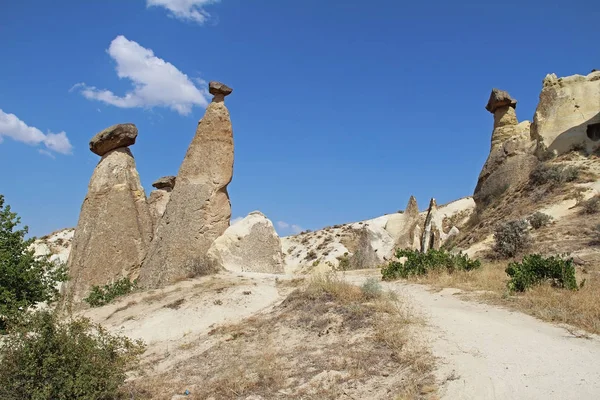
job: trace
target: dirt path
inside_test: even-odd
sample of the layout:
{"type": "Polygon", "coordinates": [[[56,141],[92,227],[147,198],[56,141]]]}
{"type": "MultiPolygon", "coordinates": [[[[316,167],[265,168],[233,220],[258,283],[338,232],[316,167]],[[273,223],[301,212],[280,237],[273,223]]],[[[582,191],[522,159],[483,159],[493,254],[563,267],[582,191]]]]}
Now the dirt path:
{"type": "MultiPolygon", "coordinates": [[[[545,399],[576,400],[600,399],[600,338],[594,337],[589,339],[577,338],[561,327],[543,322],[521,313],[471,301],[463,301],[455,295],[458,291],[449,288],[435,294],[423,286],[395,282],[382,284],[387,288],[412,300],[413,305],[427,317],[429,326],[427,335],[434,353],[439,359],[438,379],[441,385],[442,399],[511,399],[545,399]]],[[[365,275],[348,275],[349,280],[358,283],[366,279],[365,275]]]]}

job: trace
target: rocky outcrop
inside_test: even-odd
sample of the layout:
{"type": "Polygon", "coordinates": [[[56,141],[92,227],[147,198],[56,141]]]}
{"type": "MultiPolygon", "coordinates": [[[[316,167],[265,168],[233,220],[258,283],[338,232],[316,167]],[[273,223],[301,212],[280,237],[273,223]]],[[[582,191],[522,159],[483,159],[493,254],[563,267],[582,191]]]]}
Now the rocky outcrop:
{"type": "Polygon", "coordinates": [[[214,96],[197,128],[196,133],[188,150],[177,176],[177,181],[163,216],[160,221],[139,278],[140,285],[147,287],[160,287],[185,277],[212,273],[216,270],[207,259],[207,252],[211,245],[229,227],[231,210],[227,187],[232,178],[234,153],[232,128],[229,113],[224,103],[224,97],[231,93],[231,89],[221,83],[211,82],[208,89],[214,96]]]}
{"type": "Polygon", "coordinates": [[[153,232],[155,232],[159,222],[165,211],[171,195],[172,190],[175,184],[176,177],[172,176],[166,176],[161,178],[160,178],[151,185],[156,189],[151,192],[148,198],[148,203],[153,225],[153,232]]]}
{"type": "MultiPolygon", "coordinates": [[[[86,297],[92,285],[103,285],[123,277],[136,278],[152,236],[152,225],[144,190],[141,184],[133,156],[127,147],[119,147],[105,153],[93,172],[81,210],[78,224],[75,230],[68,265],[70,278],[65,287],[67,301],[77,303],[86,297]]],[[[114,138],[125,132],[134,137],[138,134],[134,126],[128,124],[124,127],[117,125],[99,133],[90,144],[90,148],[103,149],[110,148],[116,143],[128,143],[114,138]]]]}
{"type": "Polygon", "coordinates": [[[394,248],[409,249],[420,249],[420,244],[421,230],[419,226],[419,211],[417,201],[415,197],[411,196],[404,212],[389,215],[384,229],[391,235],[395,242],[394,248]]]}
{"type": "Polygon", "coordinates": [[[118,124],[105,129],[94,136],[89,143],[90,151],[100,156],[103,156],[110,151],[118,148],[132,146],[135,142],[137,137],[138,131],[135,125],[130,123],[118,124]]]}
{"type": "Polygon", "coordinates": [[[223,235],[215,240],[208,251],[208,258],[213,268],[239,272],[283,273],[283,257],[280,239],[272,223],[259,210],[251,213],[245,218],[226,229],[223,235]]]}
{"type": "Polygon", "coordinates": [[[535,142],[530,139],[530,123],[526,121],[518,123],[515,111],[517,102],[506,92],[493,88],[486,109],[494,114],[494,126],[492,134],[490,153],[481,171],[474,194],[474,198],[478,205],[485,205],[502,194],[511,186],[527,180],[531,171],[537,163],[537,158],[533,155],[535,150],[535,142]]]}
{"type": "Polygon", "coordinates": [[[586,76],[576,75],[563,78],[559,78],[554,74],[547,75],[543,81],[543,86],[531,129],[531,138],[537,140],[544,149],[559,155],[570,151],[574,148],[584,148],[589,154],[600,148],[600,71],[595,71],[586,76]]]}
{"type": "Polygon", "coordinates": [[[433,197],[430,202],[427,214],[425,221],[424,229],[422,239],[421,251],[426,252],[430,249],[439,249],[441,245],[441,226],[438,227],[437,218],[438,209],[436,201],[433,197]]]}

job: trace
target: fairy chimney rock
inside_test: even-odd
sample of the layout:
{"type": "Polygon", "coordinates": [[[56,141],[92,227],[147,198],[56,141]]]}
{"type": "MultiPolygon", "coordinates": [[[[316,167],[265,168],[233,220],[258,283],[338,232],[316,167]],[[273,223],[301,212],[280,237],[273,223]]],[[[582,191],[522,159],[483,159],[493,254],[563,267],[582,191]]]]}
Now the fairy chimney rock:
{"type": "Polygon", "coordinates": [[[487,104],[485,108],[494,115],[494,123],[491,138],[491,148],[487,159],[480,173],[474,196],[477,203],[481,205],[487,204],[490,200],[499,196],[512,185],[522,182],[528,178],[530,172],[537,162],[533,153],[535,149],[535,144],[530,138],[530,121],[524,121],[519,124],[515,110],[517,102],[508,92],[494,88],[491,93],[487,104]]]}
{"type": "Polygon", "coordinates": [[[153,190],[148,197],[148,204],[150,213],[152,218],[153,228],[153,232],[155,232],[159,222],[165,211],[176,181],[176,176],[166,176],[158,179],[151,185],[157,190],[153,190]]]}
{"type": "Polygon", "coordinates": [[[233,134],[229,112],[223,100],[225,96],[231,93],[232,89],[221,83],[211,82],[208,89],[216,98],[209,104],[177,174],[177,180],[163,215],[157,225],[155,235],[140,273],[139,282],[142,287],[161,287],[189,276],[210,274],[219,271],[207,257],[207,251],[215,240],[223,234],[230,224],[231,209],[227,186],[232,181],[234,153],[233,134]]]}
{"type": "Polygon", "coordinates": [[[88,294],[91,286],[102,286],[125,277],[136,278],[152,237],[152,225],[145,194],[136,167],[134,158],[127,146],[133,144],[137,135],[137,130],[134,124],[120,124],[104,130],[95,136],[90,143],[91,151],[102,156],[93,173],[88,186],[88,191],[82,206],[67,265],[71,279],[65,285],[65,300],[67,304],[77,305],[88,294]]]}

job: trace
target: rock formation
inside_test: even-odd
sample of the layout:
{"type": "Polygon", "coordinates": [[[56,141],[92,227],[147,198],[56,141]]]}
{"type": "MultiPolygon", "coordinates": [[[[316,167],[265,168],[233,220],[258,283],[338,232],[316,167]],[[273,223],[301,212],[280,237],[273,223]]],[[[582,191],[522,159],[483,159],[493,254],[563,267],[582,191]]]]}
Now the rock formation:
{"type": "Polygon", "coordinates": [[[533,155],[536,143],[530,140],[530,123],[526,121],[518,123],[515,111],[517,102],[506,92],[493,88],[486,109],[494,115],[494,125],[491,142],[491,150],[486,162],[480,174],[474,194],[475,202],[485,205],[494,198],[498,197],[511,186],[527,180],[530,172],[537,163],[537,158],[533,155]]]}
{"type": "Polygon", "coordinates": [[[68,260],[68,268],[71,279],[65,286],[66,300],[77,303],[86,297],[92,285],[103,285],[124,277],[136,278],[152,236],[152,225],[144,190],[141,184],[133,156],[126,146],[133,144],[137,135],[137,128],[132,124],[114,125],[97,134],[90,142],[90,149],[97,154],[101,154],[102,158],[93,172],[74,235],[70,254],[68,260]]]}
{"type": "Polygon", "coordinates": [[[395,241],[395,248],[408,249],[419,249],[420,247],[421,230],[419,226],[419,211],[417,201],[415,197],[411,196],[404,213],[398,213],[389,215],[385,228],[390,234],[395,241]]]}
{"type": "Polygon", "coordinates": [[[547,75],[543,81],[543,86],[531,129],[531,138],[540,142],[543,148],[560,155],[569,151],[576,147],[585,149],[589,154],[600,148],[600,71],[595,71],[586,76],[576,75],[563,78],[559,78],[554,74],[547,75]]]}
{"type": "Polygon", "coordinates": [[[172,192],[164,214],[159,223],[139,278],[140,285],[147,287],[160,287],[187,276],[207,274],[216,272],[207,259],[207,252],[214,240],[221,236],[230,225],[231,210],[227,187],[232,178],[234,149],[232,128],[229,113],[224,103],[224,97],[231,93],[231,89],[224,85],[216,82],[210,82],[209,90],[214,96],[197,128],[196,133],[188,150],[177,176],[177,183],[172,192]]]}
{"type": "Polygon", "coordinates": [[[437,214],[438,210],[436,201],[433,197],[430,202],[425,222],[422,239],[421,250],[422,252],[426,252],[430,249],[439,249],[441,245],[441,226],[438,226],[438,219],[437,214]]]}
{"type": "Polygon", "coordinates": [[[151,192],[148,198],[148,203],[150,214],[152,218],[153,228],[153,232],[155,232],[159,222],[163,215],[171,195],[172,190],[175,184],[176,178],[175,176],[165,176],[155,181],[152,185],[156,190],[151,192]]]}
{"type": "Polygon", "coordinates": [[[212,244],[208,252],[208,257],[213,268],[225,269],[230,271],[241,272],[284,273],[283,258],[280,239],[275,230],[271,221],[258,211],[254,211],[245,218],[226,229],[223,235],[216,239],[212,244]]]}

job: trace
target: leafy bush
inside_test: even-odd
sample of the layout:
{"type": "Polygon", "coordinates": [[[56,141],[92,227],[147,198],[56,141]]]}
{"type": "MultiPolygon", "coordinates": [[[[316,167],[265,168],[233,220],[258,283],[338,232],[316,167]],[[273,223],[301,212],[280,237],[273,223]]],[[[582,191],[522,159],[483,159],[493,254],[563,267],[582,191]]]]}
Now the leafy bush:
{"type": "Polygon", "coordinates": [[[145,349],[141,341],[134,342],[125,337],[109,335],[101,326],[91,324],[86,318],[61,323],[52,312],[42,311],[29,316],[27,323],[13,329],[4,337],[0,350],[0,398],[7,400],[33,399],[40,400],[69,400],[73,399],[102,400],[117,399],[119,390],[126,377],[126,371],[135,364],[138,357],[145,349]]]}
{"type": "Polygon", "coordinates": [[[505,258],[510,258],[515,256],[525,249],[528,248],[531,242],[531,238],[528,229],[528,223],[524,220],[514,220],[499,225],[496,229],[494,236],[495,242],[493,249],[497,254],[505,258]]]}
{"type": "Polygon", "coordinates": [[[583,213],[588,214],[594,214],[599,212],[600,210],[600,195],[595,195],[597,196],[594,196],[582,203],[583,211],[583,213]]]}
{"type": "Polygon", "coordinates": [[[553,218],[551,216],[541,212],[536,212],[528,218],[528,220],[531,225],[534,229],[539,229],[549,224],[553,218]]]}
{"type": "Polygon", "coordinates": [[[522,263],[513,262],[509,264],[505,271],[511,278],[507,285],[510,291],[517,291],[522,292],[531,287],[546,281],[551,281],[553,286],[575,290],[578,288],[575,276],[575,271],[572,258],[566,259],[554,256],[546,258],[538,254],[524,256],[522,263]]]}
{"type": "Polygon", "coordinates": [[[377,278],[370,278],[365,281],[361,287],[362,292],[366,298],[371,299],[380,297],[382,293],[382,287],[377,278]]]}
{"type": "Polygon", "coordinates": [[[51,302],[57,299],[58,294],[57,283],[67,281],[65,266],[52,263],[47,256],[39,257],[34,256],[34,252],[30,248],[35,238],[25,240],[25,236],[28,232],[27,225],[21,229],[15,229],[20,223],[20,219],[16,213],[12,213],[9,205],[4,206],[4,197],[0,194],[0,332],[4,332],[12,321],[19,317],[25,311],[32,306],[40,302],[51,302]]]}
{"type": "Polygon", "coordinates": [[[337,269],[343,271],[347,271],[350,267],[350,260],[349,255],[346,251],[342,256],[338,256],[337,259],[339,261],[337,269]]]}
{"type": "Polygon", "coordinates": [[[88,296],[84,300],[92,307],[99,307],[107,304],[116,298],[130,293],[136,288],[137,280],[132,282],[126,277],[111,284],[104,285],[103,287],[93,286],[88,296]]]}
{"type": "Polygon", "coordinates": [[[425,253],[414,250],[404,250],[398,249],[396,252],[397,261],[392,261],[386,266],[382,267],[382,275],[384,280],[391,280],[413,276],[424,275],[433,270],[444,270],[451,273],[457,270],[462,270],[467,271],[479,268],[481,264],[479,260],[470,260],[468,255],[462,253],[456,254],[451,254],[444,250],[439,250],[431,249],[425,253]],[[405,256],[407,260],[403,263],[399,260],[405,256]]]}
{"type": "Polygon", "coordinates": [[[564,167],[560,165],[549,165],[545,163],[541,163],[530,173],[530,182],[535,185],[541,185],[550,184],[554,186],[567,182],[575,181],[579,176],[579,169],[575,167],[564,167]]]}

